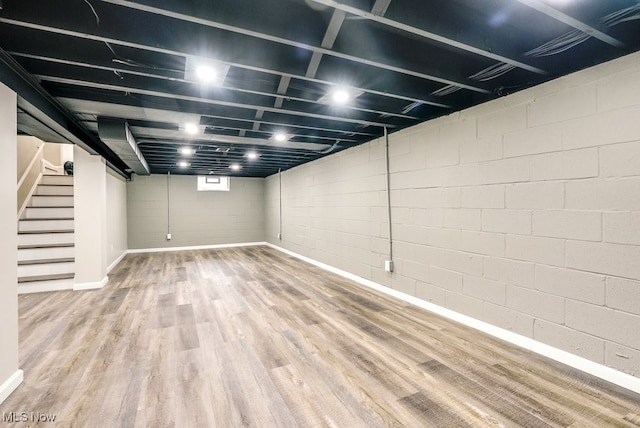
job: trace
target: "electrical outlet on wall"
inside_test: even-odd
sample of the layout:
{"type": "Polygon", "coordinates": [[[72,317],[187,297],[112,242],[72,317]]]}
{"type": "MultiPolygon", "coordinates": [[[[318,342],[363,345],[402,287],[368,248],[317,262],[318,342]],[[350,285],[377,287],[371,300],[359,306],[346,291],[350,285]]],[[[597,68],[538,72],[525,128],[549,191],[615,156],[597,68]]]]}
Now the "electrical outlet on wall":
{"type": "Polygon", "coordinates": [[[166,236],[166,238],[167,240],[171,240],[172,236],[171,233],[168,233],[166,236]]]}
{"type": "Polygon", "coordinates": [[[280,241],[282,239],[282,235],[283,234],[279,233],[278,232],[277,237],[280,241]]]}
{"type": "Polygon", "coordinates": [[[385,271],[389,272],[393,272],[393,261],[391,260],[386,260],[384,265],[385,271]]]}

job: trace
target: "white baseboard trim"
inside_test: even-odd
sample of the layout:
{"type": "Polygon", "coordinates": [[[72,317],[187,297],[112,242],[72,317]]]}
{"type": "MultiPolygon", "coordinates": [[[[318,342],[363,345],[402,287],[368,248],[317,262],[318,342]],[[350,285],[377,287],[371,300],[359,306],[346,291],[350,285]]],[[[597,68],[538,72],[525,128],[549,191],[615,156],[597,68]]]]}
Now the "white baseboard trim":
{"type": "Polygon", "coordinates": [[[106,273],[109,274],[112,269],[128,254],[128,251],[126,250],[122,252],[122,254],[107,267],[106,273]]]}
{"type": "Polygon", "coordinates": [[[250,242],[248,243],[241,243],[221,244],[207,245],[197,246],[175,247],[152,248],[144,249],[133,249],[127,250],[127,254],[141,253],[164,252],[179,251],[192,250],[215,249],[219,249],[240,247],[244,247],[266,245],[266,242],[250,242]]]}
{"type": "Polygon", "coordinates": [[[108,276],[105,276],[101,281],[93,282],[79,283],[75,283],[73,287],[73,291],[85,290],[100,289],[104,287],[108,282],[108,276]]]}
{"type": "Polygon", "coordinates": [[[612,383],[640,394],[640,379],[622,372],[545,344],[530,338],[512,332],[434,304],[425,301],[414,296],[409,295],[348,272],[326,264],[270,243],[266,243],[265,245],[358,283],[412,304],[490,335],[538,354],[612,383]]]}
{"type": "Polygon", "coordinates": [[[23,381],[24,377],[23,370],[19,369],[10,376],[7,380],[0,385],[0,404],[4,402],[9,396],[23,381]]]}

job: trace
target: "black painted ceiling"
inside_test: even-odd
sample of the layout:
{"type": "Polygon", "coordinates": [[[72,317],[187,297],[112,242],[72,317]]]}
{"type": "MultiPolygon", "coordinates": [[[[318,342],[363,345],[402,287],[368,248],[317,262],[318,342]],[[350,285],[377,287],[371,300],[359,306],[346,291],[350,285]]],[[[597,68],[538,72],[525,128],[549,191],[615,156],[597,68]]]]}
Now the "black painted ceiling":
{"type": "MultiPolygon", "coordinates": [[[[0,0],[0,47],[69,113],[88,139],[98,139],[97,117],[126,119],[152,173],[215,174],[262,177],[362,143],[396,130],[496,98],[640,49],[640,1],[629,0],[177,0],[0,0]],[[216,84],[203,84],[185,70],[200,61],[210,61],[213,66],[223,66],[224,80],[216,84]],[[354,98],[342,106],[327,101],[335,88],[346,88],[354,98]],[[184,125],[191,121],[199,126],[196,135],[184,133],[184,125]],[[181,146],[192,146],[197,152],[186,158],[177,151],[181,146]],[[273,135],[282,130],[288,140],[275,142],[273,135]],[[184,157],[191,166],[180,169],[176,163],[184,157]],[[250,150],[260,154],[255,161],[246,156],[250,150]],[[229,169],[232,162],[241,165],[239,172],[229,169]]],[[[24,133],[47,134],[25,119],[19,127],[24,133]]],[[[122,163],[111,162],[123,170],[122,163]]]]}

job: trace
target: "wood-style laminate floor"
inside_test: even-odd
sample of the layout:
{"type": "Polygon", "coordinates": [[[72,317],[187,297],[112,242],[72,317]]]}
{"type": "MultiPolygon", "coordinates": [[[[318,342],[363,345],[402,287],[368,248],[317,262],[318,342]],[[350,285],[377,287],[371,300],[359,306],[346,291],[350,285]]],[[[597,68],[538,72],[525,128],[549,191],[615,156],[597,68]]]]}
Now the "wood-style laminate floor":
{"type": "Polygon", "coordinates": [[[522,427],[569,426],[573,427],[640,426],[640,396],[616,387],[354,283],[266,247],[128,255],[111,273],[109,284],[103,290],[30,294],[19,296],[20,332],[20,364],[26,380],[0,407],[0,412],[34,412],[56,415],[55,426],[110,427],[380,427],[393,426],[424,427],[503,426],[522,427]]]}

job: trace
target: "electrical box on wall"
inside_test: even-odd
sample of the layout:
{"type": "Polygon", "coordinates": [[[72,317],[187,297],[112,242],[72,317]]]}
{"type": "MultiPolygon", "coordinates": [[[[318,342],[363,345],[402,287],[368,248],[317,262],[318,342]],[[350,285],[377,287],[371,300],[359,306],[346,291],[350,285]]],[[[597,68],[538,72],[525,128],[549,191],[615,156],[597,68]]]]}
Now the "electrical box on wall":
{"type": "Polygon", "coordinates": [[[169,240],[171,240],[172,236],[171,237],[171,233],[169,233],[166,235],[166,239],[169,240]]]}
{"type": "Polygon", "coordinates": [[[384,265],[385,271],[389,272],[393,272],[393,261],[391,260],[386,260],[384,265]]]}

